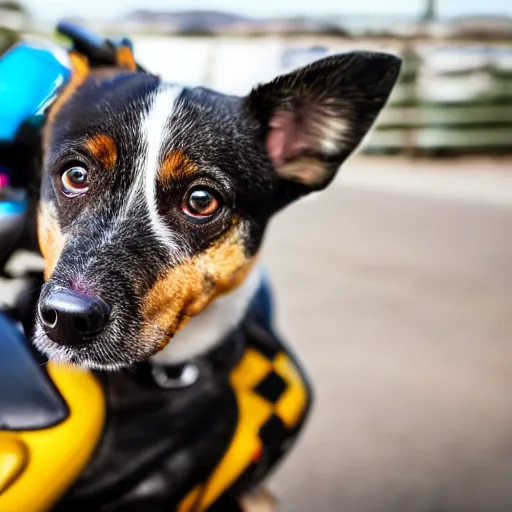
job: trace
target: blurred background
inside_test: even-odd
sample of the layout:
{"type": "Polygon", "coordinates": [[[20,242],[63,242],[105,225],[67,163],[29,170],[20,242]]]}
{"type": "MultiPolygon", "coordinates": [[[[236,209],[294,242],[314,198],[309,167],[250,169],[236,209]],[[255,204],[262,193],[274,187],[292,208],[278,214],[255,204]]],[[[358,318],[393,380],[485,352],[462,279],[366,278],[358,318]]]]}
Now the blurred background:
{"type": "Polygon", "coordinates": [[[512,166],[512,1],[508,0],[377,0],[339,1],[260,0],[251,4],[229,0],[128,0],[69,2],[62,0],[0,1],[0,48],[21,37],[53,38],[56,19],[73,19],[108,36],[131,36],[139,62],[172,81],[204,85],[232,94],[246,94],[254,84],[329,54],[355,49],[387,50],[405,58],[400,81],[372,133],[367,137],[358,154],[348,161],[328,191],[305,200],[282,213],[271,227],[263,257],[276,287],[278,327],[298,353],[316,386],[317,402],[303,439],[269,483],[284,512],[508,512],[512,511],[512,166]]]}

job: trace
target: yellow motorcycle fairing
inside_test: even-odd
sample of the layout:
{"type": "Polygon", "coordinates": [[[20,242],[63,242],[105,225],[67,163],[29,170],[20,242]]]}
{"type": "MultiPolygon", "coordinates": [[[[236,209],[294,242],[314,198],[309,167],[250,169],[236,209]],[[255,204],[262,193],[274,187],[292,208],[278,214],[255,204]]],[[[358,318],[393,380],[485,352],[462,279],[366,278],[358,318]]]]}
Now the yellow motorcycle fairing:
{"type": "Polygon", "coordinates": [[[39,430],[13,431],[0,430],[0,512],[48,512],[78,477],[88,462],[100,437],[105,418],[105,401],[102,389],[96,379],[91,373],[75,368],[49,363],[48,370],[50,377],[67,404],[69,411],[68,417],[56,425],[39,430]]]}

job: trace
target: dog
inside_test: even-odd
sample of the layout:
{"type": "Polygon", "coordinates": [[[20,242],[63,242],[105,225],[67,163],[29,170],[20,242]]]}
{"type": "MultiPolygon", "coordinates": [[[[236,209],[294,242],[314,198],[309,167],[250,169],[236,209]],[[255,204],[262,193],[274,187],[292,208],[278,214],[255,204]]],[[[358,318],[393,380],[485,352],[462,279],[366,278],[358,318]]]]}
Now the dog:
{"type": "MultiPolygon", "coordinates": [[[[95,370],[115,370],[165,366],[191,370],[186,364],[216,351],[221,341],[229,337],[244,321],[263,280],[257,258],[272,215],[310,193],[321,191],[333,180],[340,166],[361,142],[385,104],[400,72],[400,58],[384,53],[356,52],[331,56],[257,86],[245,97],[228,96],[202,87],[186,87],[165,82],[151,74],[138,71],[131,52],[120,52],[117,69],[91,69],[85,57],[72,53],[73,77],[50,109],[44,131],[42,184],[38,218],[38,239],[45,262],[45,282],[39,299],[33,338],[36,347],[51,359],[95,370]]],[[[194,405],[183,405],[168,418],[185,415],[180,435],[187,430],[189,411],[207,408],[213,379],[193,395],[194,405]]],[[[121,372],[108,377],[113,396],[121,396],[118,386],[121,372]]],[[[295,435],[305,414],[305,405],[291,431],[295,435]]],[[[197,489],[182,497],[177,510],[188,510],[184,504],[197,489]]],[[[220,444],[214,436],[207,446],[220,444]]]]}
{"type": "Polygon", "coordinates": [[[53,107],[46,130],[44,168],[39,219],[39,242],[46,264],[46,282],[39,301],[35,344],[51,358],[96,369],[118,369],[156,356],[186,359],[214,344],[238,322],[255,288],[252,275],[265,231],[272,215],[300,197],[328,186],[342,162],[356,148],[385,103],[399,72],[399,58],[379,53],[351,53],[325,59],[254,89],[246,98],[226,96],[204,88],[187,88],[165,83],[150,74],[127,72],[105,77],[79,69],[76,80],[53,107]],[[194,327],[203,322],[201,313],[211,318],[212,328],[194,327]],[[213,314],[214,300],[223,301],[218,315],[213,314]],[[206,330],[212,339],[194,333],[196,329],[206,330]],[[70,312],[61,306],[71,300],[70,312]]]}

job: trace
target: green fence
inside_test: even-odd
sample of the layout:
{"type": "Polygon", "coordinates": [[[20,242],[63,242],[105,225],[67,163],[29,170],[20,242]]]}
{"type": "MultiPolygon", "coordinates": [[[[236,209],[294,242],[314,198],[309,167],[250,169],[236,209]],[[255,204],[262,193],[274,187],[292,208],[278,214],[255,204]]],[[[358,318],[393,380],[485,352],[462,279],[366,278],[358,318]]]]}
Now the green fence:
{"type": "Polygon", "coordinates": [[[449,154],[474,153],[512,153],[512,49],[477,46],[466,48],[440,48],[422,53],[411,48],[404,52],[404,65],[400,81],[393,93],[388,106],[382,114],[376,128],[369,138],[364,148],[367,153],[449,154]]]}

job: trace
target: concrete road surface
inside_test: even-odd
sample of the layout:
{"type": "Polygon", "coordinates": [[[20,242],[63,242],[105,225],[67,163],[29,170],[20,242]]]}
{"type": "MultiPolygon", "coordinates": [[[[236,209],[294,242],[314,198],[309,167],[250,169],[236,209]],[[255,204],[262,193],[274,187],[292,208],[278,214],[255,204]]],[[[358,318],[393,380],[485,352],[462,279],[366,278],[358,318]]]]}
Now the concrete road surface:
{"type": "Polygon", "coordinates": [[[314,383],[318,399],[307,428],[296,449],[272,479],[270,487],[280,500],[282,512],[512,512],[512,166],[503,162],[500,169],[482,162],[468,166],[447,163],[447,170],[427,167],[409,180],[412,184],[400,189],[400,170],[390,168],[380,187],[366,177],[387,170],[353,164],[346,177],[335,183],[326,194],[290,208],[275,220],[268,237],[264,257],[276,286],[279,327],[299,354],[314,383]]]}

